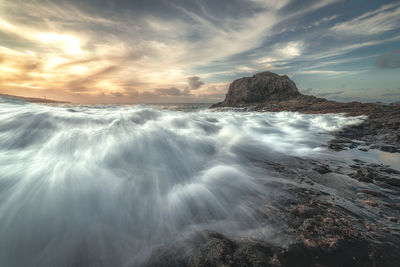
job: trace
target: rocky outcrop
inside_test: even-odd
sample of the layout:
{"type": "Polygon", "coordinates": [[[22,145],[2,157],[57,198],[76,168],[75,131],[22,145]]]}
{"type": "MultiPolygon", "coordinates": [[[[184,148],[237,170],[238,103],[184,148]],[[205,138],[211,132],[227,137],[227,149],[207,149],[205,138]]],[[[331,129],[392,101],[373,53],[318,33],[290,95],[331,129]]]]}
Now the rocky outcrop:
{"type": "MultiPolygon", "coordinates": [[[[253,266],[289,267],[302,266],[371,266],[397,266],[399,261],[400,237],[397,225],[398,221],[398,204],[393,204],[389,194],[368,189],[360,188],[352,197],[356,198],[355,203],[368,211],[368,216],[363,217],[335,201],[335,197],[315,188],[295,187],[285,188],[285,194],[279,194],[279,199],[266,203],[259,210],[269,228],[279,224],[281,228],[274,228],[274,235],[264,240],[251,237],[231,238],[220,233],[207,230],[196,232],[186,236],[172,243],[163,245],[154,249],[148,259],[140,267],[204,266],[226,267],[253,266]],[[279,244],[283,239],[287,243],[279,244]]],[[[297,177],[301,176],[298,166],[285,167],[285,171],[276,171],[287,178],[286,171],[297,177]]],[[[305,160],[297,164],[309,167],[305,160]]]]}
{"type": "Polygon", "coordinates": [[[228,92],[224,101],[213,105],[213,107],[224,107],[228,106],[233,107],[239,107],[245,105],[270,101],[280,101],[292,99],[301,96],[294,82],[285,75],[281,76],[271,72],[264,72],[253,75],[252,77],[245,77],[234,81],[230,84],[228,92]]]}
{"type": "Polygon", "coordinates": [[[361,143],[355,143],[350,140],[361,140],[363,146],[369,146],[358,149],[365,151],[371,148],[393,153],[400,152],[400,104],[385,105],[377,103],[371,103],[351,102],[343,103],[324,99],[299,93],[295,83],[285,75],[281,76],[271,72],[263,72],[250,77],[245,77],[234,81],[230,84],[228,92],[224,101],[214,104],[209,108],[230,107],[239,107],[254,111],[273,112],[288,111],[312,114],[341,113],[345,113],[350,116],[368,115],[368,119],[361,124],[348,127],[337,133],[336,132],[336,139],[329,144],[330,149],[340,150],[357,147],[361,143]]]}

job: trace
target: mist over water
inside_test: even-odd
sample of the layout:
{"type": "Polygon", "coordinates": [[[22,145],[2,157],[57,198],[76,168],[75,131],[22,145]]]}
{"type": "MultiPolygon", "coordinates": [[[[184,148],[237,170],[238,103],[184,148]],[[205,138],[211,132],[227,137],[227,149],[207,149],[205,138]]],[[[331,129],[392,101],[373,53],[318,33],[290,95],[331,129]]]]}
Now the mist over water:
{"type": "Polygon", "coordinates": [[[257,217],[257,203],[267,200],[269,190],[261,181],[272,178],[260,162],[287,156],[317,157],[326,152],[322,145],[330,138],[329,131],[337,130],[347,125],[361,122],[362,118],[347,118],[341,115],[306,115],[285,112],[275,113],[238,112],[234,110],[214,111],[196,109],[192,112],[176,111],[144,105],[130,106],[57,106],[32,104],[7,98],[0,98],[0,266],[128,266],[138,262],[148,256],[152,247],[174,240],[184,233],[202,229],[212,229],[233,236],[254,231],[263,223],[257,217]]]}

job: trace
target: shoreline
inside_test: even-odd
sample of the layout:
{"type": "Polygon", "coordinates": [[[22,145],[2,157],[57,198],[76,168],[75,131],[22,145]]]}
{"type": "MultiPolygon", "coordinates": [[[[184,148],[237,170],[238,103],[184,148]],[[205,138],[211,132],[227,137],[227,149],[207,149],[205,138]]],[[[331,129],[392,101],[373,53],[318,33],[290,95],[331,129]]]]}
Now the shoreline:
{"type": "MultiPolygon", "coordinates": [[[[342,103],[314,97],[315,96],[301,96],[297,98],[283,101],[272,101],[261,103],[244,104],[233,106],[247,109],[248,111],[263,112],[279,112],[284,111],[297,112],[305,114],[328,114],[343,113],[347,116],[357,116],[364,115],[368,116],[366,120],[359,125],[349,126],[334,134],[335,138],[328,144],[330,148],[337,151],[349,148],[355,148],[359,146],[363,146],[362,150],[374,149],[378,149],[385,152],[396,153],[400,153],[400,104],[385,105],[374,103],[366,103],[356,102],[342,103]],[[357,140],[361,142],[353,142],[357,140]]],[[[210,106],[210,109],[225,107],[221,102],[210,106]]]]}
{"type": "Polygon", "coordinates": [[[244,106],[250,112],[272,112],[291,111],[308,114],[344,113],[348,116],[368,115],[367,119],[358,125],[348,126],[341,130],[333,133],[334,138],[326,144],[333,158],[316,159],[295,157],[265,161],[261,159],[259,164],[264,164],[266,173],[281,181],[263,181],[275,190],[271,202],[259,206],[259,213],[264,217],[267,236],[261,234],[259,238],[247,236],[232,237],[210,230],[197,231],[175,243],[162,246],[154,249],[150,257],[142,266],[276,266],[397,266],[400,259],[398,252],[400,248],[400,196],[400,171],[392,166],[379,163],[378,159],[373,159],[369,162],[360,159],[355,150],[368,156],[376,149],[397,157],[399,150],[400,105],[384,106],[379,104],[359,103],[348,104],[329,101],[330,109],[321,109],[325,101],[321,101],[319,105],[280,105],[268,103],[244,106]],[[291,240],[282,245],[284,239],[291,240]]]}
{"type": "MultiPolygon", "coordinates": [[[[258,237],[244,235],[238,236],[230,236],[208,229],[197,231],[183,237],[176,242],[155,248],[147,261],[140,265],[144,267],[179,266],[293,266],[371,266],[397,266],[400,259],[398,252],[400,248],[400,196],[400,171],[391,166],[378,163],[377,160],[365,161],[348,152],[356,148],[341,140],[335,143],[336,147],[342,143],[343,149],[332,149],[330,140],[327,145],[332,156],[327,158],[306,158],[294,156],[269,160],[258,159],[263,166],[267,175],[279,180],[270,180],[266,177],[262,184],[274,189],[271,201],[260,205],[258,216],[264,217],[263,229],[258,237]],[[338,153],[346,153],[348,160],[338,153]]],[[[346,133],[350,130],[341,130],[338,134],[346,133]]],[[[372,153],[360,149],[360,153],[372,153]]]]}
{"type": "Polygon", "coordinates": [[[141,265],[146,267],[177,266],[358,266],[397,266],[399,260],[400,238],[399,215],[400,171],[383,164],[368,163],[355,157],[349,162],[341,160],[337,153],[343,153],[332,151],[333,158],[306,158],[294,156],[270,160],[260,159],[259,163],[264,165],[266,177],[262,183],[272,189],[270,197],[271,201],[262,203],[258,208],[259,215],[265,219],[258,237],[253,235],[230,236],[211,230],[200,230],[183,237],[176,242],[155,248],[148,260],[141,265]],[[267,176],[275,178],[271,180],[267,176]]]}

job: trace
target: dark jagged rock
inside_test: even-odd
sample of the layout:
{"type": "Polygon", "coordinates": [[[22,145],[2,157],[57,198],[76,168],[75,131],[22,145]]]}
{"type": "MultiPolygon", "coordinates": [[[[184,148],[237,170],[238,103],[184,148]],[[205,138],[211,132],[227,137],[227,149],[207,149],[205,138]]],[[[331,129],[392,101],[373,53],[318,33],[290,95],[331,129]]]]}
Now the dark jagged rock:
{"type": "Polygon", "coordinates": [[[380,185],[384,187],[389,187],[391,186],[400,187],[400,172],[394,169],[387,167],[383,165],[373,164],[362,164],[354,166],[352,164],[350,167],[357,170],[354,172],[349,174],[349,176],[361,182],[370,183],[374,183],[380,185]]]}
{"type": "Polygon", "coordinates": [[[259,266],[274,266],[274,254],[273,249],[260,242],[252,241],[234,241],[216,231],[205,231],[195,232],[186,238],[170,246],[166,246],[155,250],[149,260],[142,266],[151,267],[199,266],[259,266]]]}
{"type": "MultiPolygon", "coordinates": [[[[259,235],[230,237],[214,231],[205,230],[189,234],[178,240],[154,249],[149,258],[140,265],[144,267],[173,266],[216,266],[220,267],[237,266],[279,266],[283,267],[304,266],[399,266],[400,230],[398,226],[400,206],[396,203],[400,187],[387,185],[383,180],[381,188],[379,184],[368,183],[358,187],[354,185],[348,186],[344,183],[330,183],[330,179],[325,179],[326,184],[334,187],[333,191],[322,191],[307,180],[311,180],[319,185],[321,176],[314,168],[325,165],[317,160],[290,157],[289,161],[263,161],[266,167],[274,177],[293,182],[301,182],[303,186],[289,185],[285,182],[272,181],[267,185],[273,188],[270,201],[261,203],[259,209],[264,226],[273,229],[272,234],[264,236],[265,231],[260,231],[259,235]],[[340,197],[332,193],[337,190],[348,197],[354,204],[355,209],[340,197]]],[[[370,177],[375,183],[377,176],[390,174],[397,178],[397,171],[380,164],[369,164],[355,158],[354,162],[364,168],[359,175],[370,177]]],[[[335,172],[346,163],[333,161],[328,168],[335,171],[328,175],[338,178],[335,172]]],[[[387,175],[384,179],[391,178],[387,175]]]]}
{"type": "MultiPolygon", "coordinates": [[[[233,239],[213,231],[204,231],[196,232],[173,244],[166,245],[153,250],[151,257],[141,265],[145,267],[172,266],[213,266],[218,267],[251,266],[279,266],[283,267],[302,266],[397,266],[398,262],[399,237],[395,236],[382,225],[370,222],[347,209],[324,199],[328,198],[313,189],[291,188],[290,193],[296,195],[296,204],[288,199],[281,199],[276,203],[270,203],[264,206],[260,210],[268,223],[276,223],[277,218],[282,219],[278,222],[285,225],[284,230],[276,235],[296,235],[295,241],[285,246],[245,237],[233,239]],[[274,209],[270,204],[276,206],[274,209]]],[[[366,200],[362,203],[377,208],[378,202],[374,200],[366,200]]],[[[384,215],[389,222],[397,223],[397,217],[384,215]]]]}

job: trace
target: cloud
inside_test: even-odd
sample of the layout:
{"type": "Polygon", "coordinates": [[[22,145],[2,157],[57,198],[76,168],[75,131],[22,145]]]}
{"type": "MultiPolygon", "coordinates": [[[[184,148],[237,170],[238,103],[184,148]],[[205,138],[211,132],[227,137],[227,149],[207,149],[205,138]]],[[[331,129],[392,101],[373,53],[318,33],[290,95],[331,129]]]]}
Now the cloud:
{"type": "Polygon", "coordinates": [[[188,80],[189,86],[189,90],[196,90],[200,88],[200,87],[204,85],[204,82],[200,81],[200,77],[194,76],[193,77],[189,77],[188,80]]]}
{"type": "MultiPolygon", "coordinates": [[[[398,33],[400,3],[392,3],[373,9],[377,4],[366,5],[362,10],[371,10],[363,13],[358,10],[345,16],[342,12],[346,6],[344,2],[331,9],[325,7],[344,1],[339,0],[309,1],[285,0],[264,1],[260,0],[182,1],[148,1],[119,1],[113,5],[100,5],[97,1],[76,0],[60,3],[4,0],[0,2],[0,38],[2,42],[0,49],[1,72],[0,87],[10,93],[17,91],[41,96],[44,92],[62,96],[69,101],[96,101],[107,102],[107,98],[136,101],[174,99],[182,100],[219,98],[227,92],[225,84],[247,73],[269,70],[290,75],[311,74],[332,80],[343,75],[358,74],[374,66],[368,66],[365,59],[372,54],[348,55],[354,51],[400,40],[398,33]],[[360,31],[353,36],[348,38],[353,31],[360,31]],[[305,30],[307,25],[312,27],[305,30]]],[[[381,55],[379,66],[386,68],[394,68],[398,62],[391,58],[392,53],[381,55]]],[[[301,84],[305,87],[320,88],[314,84],[301,84]]]]}
{"type": "Polygon", "coordinates": [[[303,42],[298,42],[292,41],[288,43],[284,46],[284,47],[276,49],[276,54],[280,55],[283,59],[286,59],[296,57],[301,55],[302,51],[303,42]]]}
{"type": "Polygon", "coordinates": [[[113,96],[118,98],[119,97],[124,97],[125,95],[121,92],[111,92],[110,94],[113,96]]]}
{"type": "Polygon", "coordinates": [[[321,97],[335,96],[345,93],[345,91],[334,91],[336,92],[333,92],[321,93],[315,95],[321,97]]]}
{"type": "Polygon", "coordinates": [[[190,92],[186,89],[181,90],[175,87],[172,87],[168,88],[164,88],[156,89],[154,92],[157,94],[161,96],[186,96],[190,95],[190,92]]]}
{"type": "Polygon", "coordinates": [[[381,68],[400,68],[400,49],[396,49],[389,52],[380,56],[377,61],[377,66],[381,68]]]}
{"type": "Polygon", "coordinates": [[[394,97],[400,96],[400,92],[396,93],[389,93],[381,94],[381,96],[385,96],[389,97],[396,96],[394,97]]]}
{"type": "Polygon", "coordinates": [[[313,90],[312,88],[307,88],[309,89],[305,89],[301,90],[301,93],[306,94],[311,94],[313,90]]]}
{"type": "Polygon", "coordinates": [[[110,66],[105,68],[104,68],[94,73],[79,79],[70,81],[66,86],[68,90],[75,91],[75,92],[84,91],[90,91],[92,86],[95,86],[96,82],[101,81],[107,77],[107,75],[110,75],[115,72],[119,70],[120,66],[110,66]]]}
{"type": "Polygon", "coordinates": [[[338,75],[351,74],[355,74],[360,72],[352,71],[345,71],[327,70],[300,70],[296,73],[306,74],[310,74],[327,75],[338,75]]]}
{"type": "Polygon", "coordinates": [[[331,16],[322,18],[322,19],[313,23],[312,22],[312,26],[318,27],[319,26],[326,23],[334,20],[338,18],[339,17],[341,16],[339,15],[333,15],[331,16]]]}
{"type": "Polygon", "coordinates": [[[384,5],[380,8],[376,10],[366,13],[352,20],[344,22],[338,23],[331,29],[338,33],[349,35],[367,35],[380,34],[392,30],[400,28],[400,3],[392,3],[390,4],[384,5]]]}
{"type": "Polygon", "coordinates": [[[386,90],[387,92],[383,94],[381,94],[381,96],[388,97],[395,97],[400,96],[400,88],[396,88],[398,89],[391,89],[393,90],[388,89],[386,90]]]}
{"type": "MultiPolygon", "coordinates": [[[[123,92],[131,90],[133,84],[142,84],[140,88],[134,89],[140,91],[150,91],[155,88],[183,87],[183,80],[195,65],[202,65],[246,51],[258,46],[279,20],[277,13],[288,1],[268,5],[268,10],[264,9],[264,2],[235,3],[238,16],[233,17],[226,13],[219,12],[221,8],[209,9],[212,4],[202,5],[199,1],[197,9],[189,5],[170,2],[162,4],[165,9],[162,16],[144,12],[130,13],[145,7],[134,3],[123,3],[123,5],[131,5],[127,12],[118,9],[118,5],[113,9],[103,12],[102,8],[92,3],[86,9],[87,3],[74,6],[73,2],[57,6],[47,2],[37,5],[27,2],[4,1],[1,6],[0,34],[10,35],[10,44],[29,44],[29,49],[37,55],[38,65],[32,64],[28,59],[31,55],[18,53],[21,48],[9,46],[9,50],[15,52],[23,63],[19,65],[7,61],[6,69],[11,75],[2,80],[1,86],[11,88],[15,83],[24,84],[28,88],[36,86],[41,90],[53,89],[58,91],[80,93],[90,97],[94,95],[112,95],[111,92],[123,92]],[[28,74],[19,74],[23,68],[28,74]],[[107,19],[111,14],[113,19],[107,19]]],[[[196,76],[188,78],[189,90],[198,90],[205,84],[196,76]]],[[[218,2],[223,7],[231,7],[231,2],[218,2]]],[[[177,94],[176,90],[168,90],[163,93],[177,94]]],[[[186,90],[181,90],[181,94],[188,94],[186,90]]]]}

